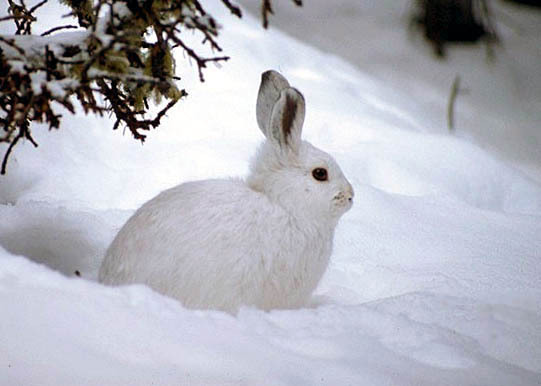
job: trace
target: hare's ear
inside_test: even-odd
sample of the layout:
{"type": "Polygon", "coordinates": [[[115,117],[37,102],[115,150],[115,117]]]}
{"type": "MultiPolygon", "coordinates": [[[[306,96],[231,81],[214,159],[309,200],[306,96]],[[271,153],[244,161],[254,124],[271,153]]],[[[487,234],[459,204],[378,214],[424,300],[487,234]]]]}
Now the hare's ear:
{"type": "Polygon", "coordinates": [[[263,73],[261,78],[261,82],[258,94],[256,110],[257,122],[260,129],[267,138],[269,138],[269,129],[272,110],[279,97],[282,90],[289,87],[289,83],[282,75],[275,71],[270,70],[263,73]]]}
{"type": "Polygon", "coordinates": [[[301,138],[302,128],[305,116],[305,100],[301,93],[295,89],[290,87],[283,90],[282,91],[278,100],[273,107],[271,115],[269,132],[270,136],[269,139],[282,150],[290,150],[297,154],[301,143],[301,138]]]}

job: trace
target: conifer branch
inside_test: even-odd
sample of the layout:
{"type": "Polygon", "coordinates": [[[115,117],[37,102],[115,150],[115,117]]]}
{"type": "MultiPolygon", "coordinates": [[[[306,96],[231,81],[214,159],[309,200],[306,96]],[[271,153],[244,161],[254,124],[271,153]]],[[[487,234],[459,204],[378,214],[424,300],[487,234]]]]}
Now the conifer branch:
{"type": "MultiPolygon", "coordinates": [[[[180,79],[175,70],[174,51],[180,50],[197,65],[199,79],[204,82],[204,70],[210,62],[219,63],[230,59],[224,55],[204,56],[184,41],[186,31],[202,35],[204,45],[214,52],[223,51],[217,40],[219,30],[218,23],[206,11],[199,0],[149,0],[144,2],[131,0],[62,0],[71,10],[70,15],[76,19],[76,23],[54,26],[40,35],[32,35],[32,26],[37,20],[35,12],[49,2],[44,0],[29,8],[24,0],[8,0],[8,15],[0,18],[0,22],[13,22],[16,29],[15,35],[0,35],[0,142],[8,145],[4,155],[0,172],[5,174],[8,159],[21,139],[27,139],[37,147],[30,130],[32,122],[46,123],[50,130],[59,128],[62,120],[61,108],[73,114],[79,105],[85,113],[99,114],[110,113],[114,119],[113,129],[125,126],[137,140],[144,141],[147,131],[157,127],[166,114],[187,92],[176,84],[180,79]],[[149,103],[152,99],[158,104],[165,99],[167,104],[152,117],[147,117],[149,103]]],[[[220,1],[234,16],[241,17],[241,9],[229,0],[220,1]]],[[[271,0],[262,0],[264,9],[264,26],[268,25],[267,12],[272,12],[271,0]]],[[[292,0],[295,4],[300,5],[301,0],[292,0]]]]}

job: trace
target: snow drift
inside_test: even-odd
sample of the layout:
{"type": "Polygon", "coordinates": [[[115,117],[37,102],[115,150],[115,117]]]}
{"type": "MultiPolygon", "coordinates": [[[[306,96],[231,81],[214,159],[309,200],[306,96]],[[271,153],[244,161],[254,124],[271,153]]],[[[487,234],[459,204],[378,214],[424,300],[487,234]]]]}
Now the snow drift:
{"type": "MultiPolygon", "coordinates": [[[[144,147],[118,132],[111,132],[109,120],[82,116],[66,117],[64,129],[50,133],[35,127],[39,150],[26,143],[16,149],[7,176],[0,179],[0,306],[5,315],[0,321],[0,384],[49,385],[69,384],[90,385],[262,384],[277,385],[349,384],[452,385],[535,385],[541,378],[541,185],[499,153],[485,150],[465,136],[451,136],[433,121],[430,103],[413,101],[407,90],[393,87],[339,59],[309,47],[277,31],[265,32],[249,14],[237,22],[216,6],[214,13],[224,21],[223,46],[234,59],[221,69],[208,69],[206,85],[198,85],[194,75],[190,98],[180,103],[161,128],[152,133],[144,147]],[[261,72],[270,68],[281,70],[304,94],[308,103],[304,134],[309,141],[333,154],[356,189],[356,203],[338,226],[332,263],[316,293],[314,308],[268,312],[244,308],[236,318],[220,312],[185,310],[180,304],[143,286],[105,287],[94,281],[106,247],[132,211],[158,192],[182,181],[229,175],[245,175],[249,159],[262,138],[256,124],[254,101],[261,72]]],[[[488,127],[494,116],[476,120],[488,127]]]]}

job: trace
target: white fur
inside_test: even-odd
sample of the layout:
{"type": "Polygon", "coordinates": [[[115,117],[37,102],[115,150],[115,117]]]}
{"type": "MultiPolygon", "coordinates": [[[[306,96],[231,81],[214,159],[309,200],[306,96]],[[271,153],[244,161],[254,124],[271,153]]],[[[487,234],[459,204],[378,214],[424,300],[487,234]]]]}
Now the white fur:
{"type": "Polygon", "coordinates": [[[146,203],[127,221],[110,246],[100,269],[99,278],[101,282],[112,285],[143,283],[162,293],[178,299],[187,307],[218,309],[234,313],[241,305],[254,306],[266,310],[277,308],[293,308],[305,305],[326,269],[331,254],[334,229],[341,215],[351,207],[353,190],[336,163],[328,154],[300,139],[304,114],[304,100],[299,92],[292,88],[281,75],[272,70],[263,74],[257,107],[258,123],[268,140],[262,144],[252,164],[252,170],[246,181],[238,179],[188,182],[165,191],[146,203]],[[329,179],[323,182],[313,179],[312,170],[318,166],[328,169],[329,179]],[[288,109],[298,115],[289,120],[280,118],[288,109]],[[291,122],[289,127],[279,127],[281,122],[291,122]]]}

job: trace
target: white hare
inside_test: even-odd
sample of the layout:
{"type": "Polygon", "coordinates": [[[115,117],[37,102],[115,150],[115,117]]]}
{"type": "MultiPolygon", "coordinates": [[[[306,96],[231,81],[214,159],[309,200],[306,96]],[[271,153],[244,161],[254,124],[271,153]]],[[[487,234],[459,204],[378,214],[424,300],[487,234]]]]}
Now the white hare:
{"type": "Polygon", "coordinates": [[[122,228],[109,248],[100,269],[99,281],[112,285],[143,283],[162,293],[175,298],[188,308],[217,309],[234,313],[243,305],[265,309],[301,307],[306,304],[325,271],[332,251],[334,229],[339,219],[352,205],[353,189],[332,157],[300,138],[305,114],[304,97],[274,70],[263,73],[257,101],[257,122],[266,139],[258,151],[247,179],[216,179],[184,183],[161,193],[138,209],[122,228]]]}

